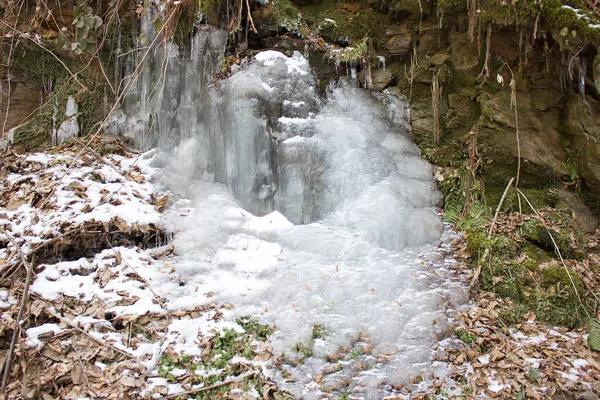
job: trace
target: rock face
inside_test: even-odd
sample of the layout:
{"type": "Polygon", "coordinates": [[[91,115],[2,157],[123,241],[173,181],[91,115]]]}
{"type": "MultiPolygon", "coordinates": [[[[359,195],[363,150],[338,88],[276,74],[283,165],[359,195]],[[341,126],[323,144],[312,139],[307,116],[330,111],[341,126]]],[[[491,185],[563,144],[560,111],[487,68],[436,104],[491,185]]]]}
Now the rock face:
{"type": "Polygon", "coordinates": [[[600,107],[596,104],[591,104],[589,110],[583,103],[579,97],[574,96],[566,103],[565,111],[567,118],[567,128],[577,149],[577,156],[576,163],[582,178],[586,180],[591,187],[597,190],[600,185],[600,126],[598,123],[598,116],[600,116],[600,107]]]}
{"type": "Polygon", "coordinates": [[[10,96],[8,96],[8,82],[1,82],[3,87],[2,98],[2,108],[0,114],[0,120],[5,132],[7,132],[13,128],[25,122],[32,117],[39,106],[41,101],[40,96],[40,91],[29,88],[25,84],[16,82],[12,84],[10,96]],[[10,109],[7,116],[7,106],[10,109]]]}
{"type": "MultiPolygon", "coordinates": [[[[414,134],[417,141],[427,145],[432,141],[434,126],[440,126],[440,141],[435,154],[460,154],[446,158],[454,161],[459,157],[471,131],[478,131],[479,156],[486,162],[481,164],[490,193],[495,191],[494,182],[507,182],[517,165],[516,129],[518,124],[521,155],[529,167],[522,170],[524,186],[529,182],[535,188],[549,187],[561,181],[581,182],[584,190],[600,198],[599,110],[594,103],[600,99],[600,58],[596,54],[600,36],[572,26],[582,21],[570,21],[566,28],[545,9],[538,20],[511,13],[517,9],[508,2],[483,2],[470,18],[463,2],[451,0],[446,2],[369,1],[360,3],[317,0],[284,0],[277,2],[252,2],[251,13],[259,33],[237,34],[238,41],[247,36],[248,42],[237,49],[247,49],[247,58],[266,48],[277,49],[290,56],[294,50],[310,56],[311,65],[317,72],[317,86],[320,94],[326,93],[328,81],[350,73],[353,64],[357,66],[359,81],[365,86],[364,60],[380,56],[386,60],[385,68],[373,66],[371,74],[373,86],[377,90],[389,89],[403,94],[411,103],[414,134]],[[336,62],[331,50],[344,51],[367,41],[370,47],[353,62],[336,62]],[[438,84],[438,97],[434,111],[432,88],[434,75],[438,84]],[[517,110],[513,106],[512,88],[508,85],[513,77],[515,81],[517,110]],[[585,97],[580,94],[580,81],[586,84],[585,97]],[[293,19],[294,29],[285,25],[293,19]]],[[[175,56],[165,57],[167,73],[165,83],[166,97],[179,99],[160,108],[165,111],[153,116],[151,110],[165,100],[156,94],[135,120],[129,117],[136,109],[141,91],[129,97],[123,109],[115,114],[109,131],[126,134],[144,129],[152,131],[147,142],[137,144],[144,148],[154,146],[159,140],[154,131],[158,127],[182,132],[181,125],[193,125],[209,107],[177,108],[182,98],[203,96],[194,88],[213,78],[199,59],[196,68],[184,74],[175,56]],[[193,85],[179,85],[181,81],[198,83],[193,85]]],[[[11,89],[11,108],[4,132],[19,124],[40,105],[40,89],[20,79],[11,89]]],[[[66,115],[65,121],[54,128],[52,139],[56,144],[79,134],[84,116],[66,115]]],[[[216,41],[194,41],[190,44],[207,53],[220,53],[226,47],[227,35],[216,41]]],[[[147,68],[140,79],[145,82],[145,90],[151,90],[152,82],[160,80],[161,68],[147,68]]],[[[139,22],[146,38],[152,37],[156,30],[151,20],[139,22]]],[[[174,46],[166,54],[186,54],[190,49],[174,46]]],[[[43,134],[46,139],[52,131],[45,124],[43,134]]],[[[199,25],[198,30],[216,29],[207,25],[199,25]]],[[[229,71],[236,72],[241,68],[233,66],[229,71]]],[[[2,145],[9,145],[6,136],[2,145]]],[[[6,93],[1,104],[6,105],[6,93]]],[[[213,63],[220,63],[215,55],[213,63]]]]}

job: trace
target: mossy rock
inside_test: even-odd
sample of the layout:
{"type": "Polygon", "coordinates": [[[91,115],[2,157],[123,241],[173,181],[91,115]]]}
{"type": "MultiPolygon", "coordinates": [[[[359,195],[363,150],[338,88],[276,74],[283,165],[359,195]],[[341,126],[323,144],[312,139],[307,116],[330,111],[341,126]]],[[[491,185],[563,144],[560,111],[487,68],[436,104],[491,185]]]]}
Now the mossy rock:
{"type": "Polygon", "coordinates": [[[536,273],[540,271],[540,265],[544,263],[549,262],[552,258],[547,252],[532,244],[527,241],[522,247],[522,251],[526,257],[523,262],[524,267],[530,271],[536,273]]]}
{"type": "Polygon", "coordinates": [[[547,289],[556,285],[560,285],[565,288],[566,288],[570,295],[575,296],[573,285],[573,283],[578,293],[583,293],[584,288],[582,279],[578,273],[571,269],[567,270],[564,266],[550,266],[545,268],[542,274],[542,287],[547,289]]]}
{"type": "Polygon", "coordinates": [[[488,264],[482,268],[482,274],[480,278],[480,283],[482,289],[496,293],[503,298],[512,300],[515,302],[520,302],[524,299],[525,287],[533,285],[533,281],[529,276],[526,268],[521,264],[516,262],[508,263],[502,262],[503,258],[491,256],[488,264]]]}
{"type": "Polygon", "coordinates": [[[495,235],[489,239],[486,233],[482,232],[469,232],[466,239],[467,249],[472,257],[477,254],[483,254],[486,248],[489,248],[491,254],[498,257],[502,257],[502,259],[510,259],[516,257],[520,251],[520,244],[514,240],[505,235],[495,235]]]}
{"type": "Polygon", "coordinates": [[[557,246],[563,258],[570,259],[581,259],[584,257],[584,253],[578,245],[572,244],[568,233],[567,228],[562,228],[561,232],[557,232],[553,231],[551,236],[547,229],[537,220],[532,219],[527,221],[523,224],[522,231],[523,237],[530,242],[542,249],[551,252],[556,252],[557,246]]]}

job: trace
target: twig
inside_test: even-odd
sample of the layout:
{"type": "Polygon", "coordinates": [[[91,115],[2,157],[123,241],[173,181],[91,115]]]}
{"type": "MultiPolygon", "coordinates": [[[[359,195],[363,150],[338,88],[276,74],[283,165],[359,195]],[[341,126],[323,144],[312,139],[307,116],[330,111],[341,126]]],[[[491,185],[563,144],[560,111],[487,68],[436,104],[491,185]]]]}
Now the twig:
{"type": "Polygon", "coordinates": [[[251,376],[258,374],[256,371],[250,371],[246,373],[236,377],[213,385],[178,393],[169,395],[162,398],[165,399],[169,399],[176,398],[180,396],[195,394],[201,392],[210,390],[224,386],[234,383],[242,382],[247,378],[251,376]]]}
{"type": "Polygon", "coordinates": [[[12,371],[12,366],[16,344],[21,328],[21,323],[28,298],[29,290],[33,274],[33,269],[31,265],[27,260],[21,249],[10,235],[6,232],[4,228],[1,228],[3,233],[15,247],[19,253],[27,272],[26,279],[21,302],[16,321],[16,323],[7,358],[0,393],[6,393],[6,386],[8,382],[8,379],[12,371]]]}
{"type": "Polygon", "coordinates": [[[93,390],[90,384],[86,369],[83,363],[83,361],[81,355],[75,346],[72,344],[71,346],[77,355],[80,367],[82,369],[82,373],[85,380],[87,390],[91,391],[97,398],[97,395],[93,390]]]}
{"type": "Polygon", "coordinates": [[[522,196],[527,203],[534,212],[543,226],[547,232],[555,248],[555,250],[566,272],[570,282],[577,297],[584,311],[589,318],[591,317],[582,301],[573,279],[569,270],[564,261],[563,257],[557,244],[551,232],[548,228],[544,220],[523,192],[516,188],[519,195],[522,196]]]}
{"type": "Polygon", "coordinates": [[[501,198],[497,208],[491,225],[488,232],[488,238],[490,238],[498,216],[500,210],[508,192],[513,183],[515,179],[516,178],[512,177],[511,178],[505,189],[505,190],[501,198]]]}
{"type": "Polygon", "coordinates": [[[252,30],[255,34],[258,33],[258,32],[255,26],[252,18],[251,13],[249,2],[249,0],[246,0],[247,12],[248,19],[252,30]]]}
{"type": "MultiPolygon", "coordinates": [[[[490,239],[500,210],[506,197],[509,190],[515,178],[512,177],[507,185],[498,205],[493,219],[492,223],[488,232],[487,238],[490,239]]],[[[485,249],[484,254],[479,263],[477,270],[474,275],[469,288],[469,293],[474,288],[478,281],[481,273],[482,267],[486,260],[489,254],[490,245],[489,242],[485,249]]]]}
{"type": "Polygon", "coordinates": [[[106,347],[123,355],[131,359],[136,359],[135,356],[112,345],[100,339],[95,337],[89,333],[80,328],[68,319],[48,309],[47,312],[52,316],[58,319],[62,322],[68,325],[80,333],[86,336],[95,341],[101,345],[106,347]]]}

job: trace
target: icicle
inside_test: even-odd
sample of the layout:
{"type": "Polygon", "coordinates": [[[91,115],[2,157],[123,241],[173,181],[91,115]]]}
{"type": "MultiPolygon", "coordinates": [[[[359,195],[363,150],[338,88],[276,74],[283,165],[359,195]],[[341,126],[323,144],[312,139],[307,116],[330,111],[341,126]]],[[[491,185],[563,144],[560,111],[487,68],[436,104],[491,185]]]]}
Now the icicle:
{"type": "Polygon", "coordinates": [[[121,68],[121,64],[120,59],[122,51],[121,42],[121,33],[119,30],[117,37],[117,45],[115,51],[114,74],[114,87],[117,92],[115,94],[118,98],[118,93],[119,84],[121,80],[121,76],[120,74],[121,68]]]}
{"type": "Polygon", "coordinates": [[[585,78],[587,70],[587,58],[585,55],[581,55],[579,61],[578,70],[579,74],[578,85],[579,92],[582,97],[583,102],[591,113],[591,107],[585,96],[585,78]]]}
{"type": "Polygon", "coordinates": [[[386,66],[386,60],[384,56],[377,56],[379,63],[379,67],[382,67],[385,72],[386,66]]]}
{"type": "Polygon", "coordinates": [[[349,61],[350,71],[352,81],[355,82],[357,81],[357,64],[355,59],[353,59],[349,61]]]}
{"type": "Polygon", "coordinates": [[[57,123],[59,110],[58,107],[58,99],[55,98],[52,117],[52,144],[55,145],[57,144],[58,140],[57,123]]]}

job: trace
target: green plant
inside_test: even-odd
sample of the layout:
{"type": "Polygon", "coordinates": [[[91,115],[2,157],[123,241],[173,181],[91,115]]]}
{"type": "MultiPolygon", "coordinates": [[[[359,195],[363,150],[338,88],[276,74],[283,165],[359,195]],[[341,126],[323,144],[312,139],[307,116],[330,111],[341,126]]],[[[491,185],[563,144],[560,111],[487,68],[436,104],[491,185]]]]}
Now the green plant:
{"type": "Polygon", "coordinates": [[[325,328],[323,324],[316,324],[313,326],[312,333],[312,338],[315,339],[324,339],[325,337],[325,328]]]}
{"type": "Polygon", "coordinates": [[[88,53],[94,53],[97,48],[97,40],[101,32],[100,28],[103,24],[102,18],[94,13],[94,9],[87,4],[87,1],[74,7],[73,13],[74,19],[72,23],[75,31],[71,31],[66,27],[61,27],[58,45],[64,49],[73,51],[77,54],[82,54],[84,51],[88,53]]]}
{"type": "Polygon", "coordinates": [[[466,344],[470,344],[474,342],[477,338],[475,334],[464,331],[466,330],[460,329],[456,329],[454,333],[458,338],[466,344]]]}
{"type": "Polygon", "coordinates": [[[600,322],[595,318],[590,318],[588,321],[588,331],[589,329],[588,343],[591,349],[600,352],[600,322]]]}

